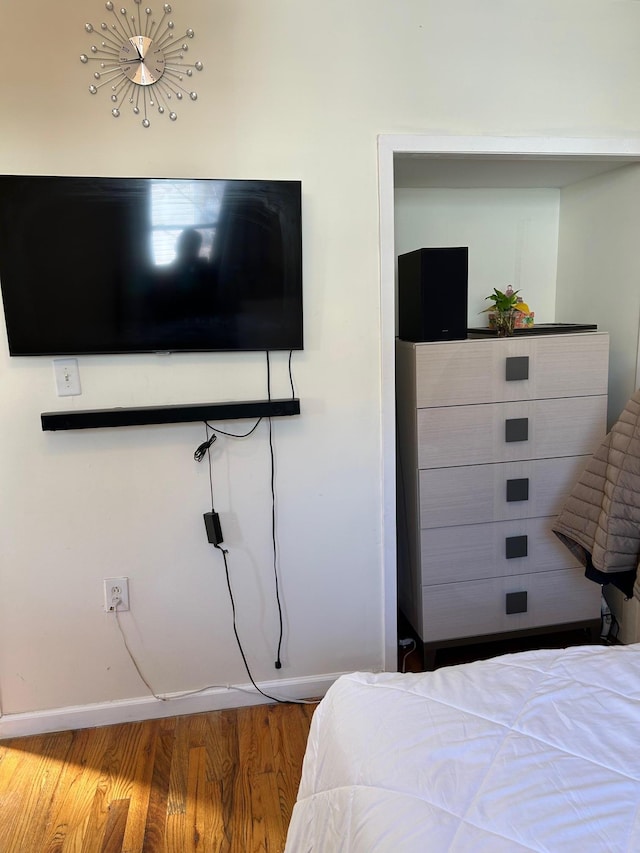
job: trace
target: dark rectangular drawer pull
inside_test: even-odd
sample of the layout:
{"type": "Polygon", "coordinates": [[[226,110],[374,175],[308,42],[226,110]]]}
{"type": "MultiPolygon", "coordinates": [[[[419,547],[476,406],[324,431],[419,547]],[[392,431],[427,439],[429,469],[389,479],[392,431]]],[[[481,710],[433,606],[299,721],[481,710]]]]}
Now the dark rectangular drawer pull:
{"type": "Polygon", "coordinates": [[[529,377],[529,356],[518,356],[516,357],[506,357],[505,374],[505,381],[514,381],[527,380],[529,377]]]}
{"type": "Polygon", "coordinates": [[[507,419],[505,422],[505,442],[513,442],[528,441],[528,418],[516,418],[514,419],[507,419]]]}
{"type": "Polygon", "coordinates": [[[526,590],[521,592],[507,593],[506,596],[505,606],[507,615],[527,612],[527,594],[526,590]]]}
{"type": "Polygon", "coordinates": [[[506,502],[512,502],[527,501],[529,498],[529,478],[520,478],[518,479],[508,479],[506,482],[506,502]]]}
{"type": "Polygon", "coordinates": [[[528,555],[528,540],[527,535],[519,535],[521,536],[506,537],[505,542],[505,555],[506,559],[511,559],[525,557],[528,555]]]}

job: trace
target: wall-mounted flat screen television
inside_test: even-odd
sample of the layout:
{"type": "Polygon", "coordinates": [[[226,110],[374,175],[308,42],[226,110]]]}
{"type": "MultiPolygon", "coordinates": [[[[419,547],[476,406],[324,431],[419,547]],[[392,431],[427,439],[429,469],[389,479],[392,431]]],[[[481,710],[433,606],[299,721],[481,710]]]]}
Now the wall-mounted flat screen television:
{"type": "Polygon", "coordinates": [[[301,182],[284,180],[242,180],[0,175],[0,277],[10,352],[13,356],[156,352],[288,350],[303,348],[301,182]]]}

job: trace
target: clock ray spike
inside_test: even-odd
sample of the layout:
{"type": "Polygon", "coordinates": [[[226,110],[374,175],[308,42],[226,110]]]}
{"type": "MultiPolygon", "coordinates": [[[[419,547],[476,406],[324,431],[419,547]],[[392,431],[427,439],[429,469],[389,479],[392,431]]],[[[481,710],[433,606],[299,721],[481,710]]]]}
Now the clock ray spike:
{"type": "MultiPolygon", "coordinates": [[[[192,39],[196,36],[194,32],[191,28],[181,34],[174,34],[174,37],[178,43],[182,42],[185,39],[192,39]]],[[[188,46],[187,42],[184,42],[184,49],[187,50],[188,46]]]]}
{"type": "MultiPolygon", "coordinates": [[[[180,92],[189,96],[192,94],[190,90],[185,88],[178,82],[172,81],[172,82],[175,87],[174,91],[177,95],[179,91],[180,92]]],[[[180,79],[178,74],[173,75],[176,76],[180,79]]]]}
{"type": "Polygon", "coordinates": [[[168,108],[166,90],[168,89],[161,79],[160,81],[153,86],[156,92],[156,99],[159,104],[161,103],[168,108]]]}
{"type": "Polygon", "coordinates": [[[164,50],[165,57],[173,57],[175,56],[179,58],[183,58],[184,51],[182,46],[178,45],[171,50],[164,50]]]}
{"type": "Polygon", "coordinates": [[[94,90],[98,90],[102,88],[106,85],[112,84],[112,79],[104,79],[97,83],[92,84],[89,88],[92,93],[95,93],[94,90]]]}
{"type": "Polygon", "coordinates": [[[127,83],[130,82],[126,76],[122,75],[121,79],[116,83],[113,87],[114,94],[119,95],[122,89],[126,87],[127,83]]]}
{"type": "Polygon", "coordinates": [[[177,52],[183,52],[183,48],[179,41],[177,42],[172,39],[168,39],[166,43],[157,42],[160,48],[167,54],[173,54],[177,52]]]}
{"type": "Polygon", "coordinates": [[[118,73],[122,74],[122,69],[118,63],[114,63],[108,64],[104,63],[102,67],[103,69],[103,73],[108,73],[117,71],[118,73]]]}
{"type": "Polygon", "coordinates": [[[94,44],[91,46],[97,50],[111,50],[117,53],[120,49],[123,43],[123,42],[114,40],[107,35],[104,35],[101,39],[100,45],[94,44]]]}
{"type": "Polygon", "coordinates": [[[150,28],[153,24],[152,15],[151,11],[148,6],[145,10],[146,16],[144,30],[144,35],[148,37],[150,36],[150,28]]]}
{"type": "Polygon", "coordinates": [[[175,64],[166,64],[165,69],[165,73],[169,73],[180,80],[181,80],[185,74],[185,70],[194,67],[185,65],[175,64]]]}
{"type": "MultiPolygon", "coordinates": [[[[178,88],[182,88],[179,83],[182,81],[182,76],[179,71],[174,68],[170,66],[166,66],[165,71],[165,76],[167,79],[171,78],[171,81],[174,86],[178,88]]],[[[186,91],[184,88],[182,91],[186,91]]]]}
{"type": "Polygon", "coordinates": [[[167,63],[166,62],[165,67],[167,71],[170,70],[175,73],[181,75],[185,74],[190,77],[192,77],[192,70],[203,70],[203,66],[201,62],[191,64],[183,63],[179,63],[175,62],[167,63]]]}
{"type": "Polygon", "coordinates": [[[120,94],[121,96],[121,103],[123,104],[127,99],[132,100],[127,98],[134,87],[133,81],[127,80],[127,83],[123,89],[120,94]]]}
{"type": "Polygon", "coordinates": [[[159,83],[154,86],[156,93],[156,100],[159,112],[162,113],[169,108],[164,90],[163,91],[161,80],[159,83]]]}
{"type": "Polygon", "coordinates": [[[175,41],[175,34],[171,28],[167,28],[164,32],[160,34],[156,34],[155,39],[159,44],[162,48],[166,45],[175,41]]]}
{"type": "Polygon", "coordinates": [[[163,40],[155,39],[161,49],[166,50],[169,45],[174,46],[172,50],[182,50],[180,44],[175,42],[175,37],[170,33],[169,36],[163,40]]]}
{"type": "Polygon", "coordinates": [[[112,58],[117,59],[119,55],[120,49],[102,48],[97,50],[95,55],[99,58],[112,58]]]}
{"type": "Polygon", "coordinates": [[[158,82],[157,87],[162,93],[168,110],[170,104],[166,103],[166,102],[172,98],[175,93],[175,91],[171,89],[170,85],[163,79],[158,82]]]}
{"type": "Polygon", "coordinates": [[[146,89],[143,91],[143,95],[144,117],[142,123],[144,127],[148,127],[150,124],[147,113],[147,100],[146,96],[147,94],[146,89]]]}
{"type": "Polygon", "coordinates": [[[115,25],[113,25],[113,29],[119,33],[123,38],[124,42],[128,41],[129,37],[117,13],[114,8],[111,8],[110,11],[115,20],[115,25]]]}
{"type": "Polygon", "coordinates": [[[175,59],[167,59],[165,54],[165,67],[174,71],[182,74],[186,73],[186,69],[195,67],[192,64],[181,62],[175,59]]]}
{"type": "Polygon", "coordinates": [[[122,77],[122,72],[118,67],[113,69],[107,69],[102,73],[101,78],[102,83],[113,83],[118,80],[122,77]]]}
{"type": "MultiPolygon", "coordinates": [[[[183,75],[181,68],[173,65],[165,65],[165,74],[170,75],[178,81],[182,81],[183,75]]],[[[175,84],[178,85],[178,83],[175,84]]]]}
{"type": "Polygon", "coordinates": [[[158,29],[159,29],[163,26],[165,19],[169,13],[166,9],[167,8],[163,8],[163,14],[158,24],[158,29]]]}
{"type": "Polygon", "coordinates": [[[85,54],[82,54],[81,57],[86,57],[86,61],[81,58],[81,61],[86,62],[106,62],[115,61],[110,57],[97,55],[93,55],[89,56],[85,54]]]}
{"type": "Polygon", "coordinates": [[[127,24],[126,28],[129,34],[128,38],[132,37],[138,34],[134,26],[135,18],[134,16],[128,16],[126,8],[124,16],[127,24]]]}
{"type": "Polygon", "coordinates": [[[173,95],[173,91],[169,85],[163,76],[156,84],[157,87],[160,87],[165,94],[169,93],[170,98],[172,93],[173,95]]]}
{"type": "MultiPolygon", "coordinates": [[[[112,47],[116,49],[121,49],[122,45],[127,43],[128,37],[117,30],[115,25],[112,25],[110,30],[107,31],[110,38],[108,39],[109,43],[112,47]]],[[[107,36],[105,33],[103,44],[107,41],[107,36]]]]}

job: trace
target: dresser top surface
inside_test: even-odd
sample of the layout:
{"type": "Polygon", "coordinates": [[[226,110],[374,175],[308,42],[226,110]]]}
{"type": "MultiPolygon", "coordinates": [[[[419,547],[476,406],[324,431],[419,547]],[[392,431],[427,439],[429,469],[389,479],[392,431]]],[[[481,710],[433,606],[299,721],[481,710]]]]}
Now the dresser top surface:
{"type": "Polygon", "coordinates": [[[419,348],[424,347],[457,345],[483,342],[497,344],[503,344],[516,341],[561,340],[569,338],[604,337],[609,335],[607,331],[590,330],[575,332],[557,332],[545,334],[538,333],[529,335],[523,334],[511,336],[495,337],[487,335],[470,335],[466,338],[462,339],[442,341],[423,341],[419,342],[407,341],[396,337],[396,342],[400,345],[419,348]]]}

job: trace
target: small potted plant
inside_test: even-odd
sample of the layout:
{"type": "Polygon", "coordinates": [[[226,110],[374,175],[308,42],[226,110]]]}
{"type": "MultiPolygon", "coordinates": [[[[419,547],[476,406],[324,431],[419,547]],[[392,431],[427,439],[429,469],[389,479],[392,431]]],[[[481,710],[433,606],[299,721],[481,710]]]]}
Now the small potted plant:
{"type": "Polygon", "coordinates": [[[483,310],[489,313],[489,325],[496,330],[498,336],[512,336],[515,325],[520,325],[519,320],[525,315],[533,317],[528,305],[521,300],[518,296],[519,291],[514,291],[509,285],[504,292],[494,288],[494,292],[485,298],[494,304],[483,310]]]}

